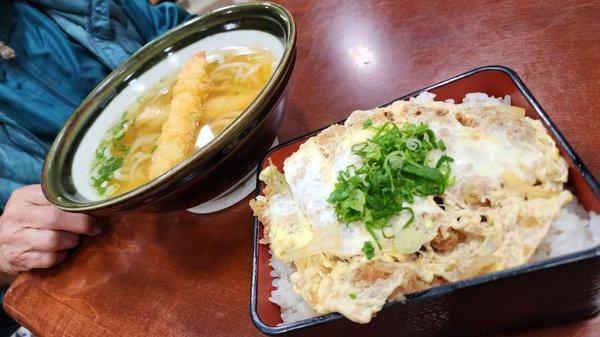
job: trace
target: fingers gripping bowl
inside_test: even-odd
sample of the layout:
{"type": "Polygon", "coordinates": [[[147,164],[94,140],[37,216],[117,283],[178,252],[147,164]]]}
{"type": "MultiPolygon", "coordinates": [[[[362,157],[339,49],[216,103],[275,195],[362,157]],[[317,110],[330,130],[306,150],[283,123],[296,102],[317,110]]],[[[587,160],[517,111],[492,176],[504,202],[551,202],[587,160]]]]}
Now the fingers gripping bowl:
{"type": "Polygon", "coordinates": [[[44,166],[42,184],[45,194],[52,203],[65,210],[100,215],[114,212],[135,211],[163,211],[188,208],[213,199],[236,184],[253,170],[262,154],[273,144],[283,114],[287,86],[295,61],[295,26],[289,13],[281,7],[270,3],[252,3],[226,7],[190,21],[166,33],[141,49],[108,76],[78,107],[52,145],[44,166]]]}

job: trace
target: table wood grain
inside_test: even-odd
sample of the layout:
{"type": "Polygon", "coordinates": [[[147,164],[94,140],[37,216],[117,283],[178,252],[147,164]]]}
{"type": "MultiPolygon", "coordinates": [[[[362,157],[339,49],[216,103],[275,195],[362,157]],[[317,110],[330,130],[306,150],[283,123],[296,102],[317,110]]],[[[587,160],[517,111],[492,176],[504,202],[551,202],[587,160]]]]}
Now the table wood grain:
{"type": "MultiPolygon", "coordinates": [[[[600,122],[600,95],[596,92],[600,78],[600,1],[357,1],[323,1],[280,1],[294,15],[298,28],[298,58],[291,85],[286,115],[280,131],[280,140],[284,141],[341,119],[354,110],[373,107],[412,91],[478,66],[496,64],[509,66],[519,74],[595,176],[600,174],[600,122]]],[[[63,336],[260,336],[248,317],[251,259],[251,212],[245,201],[225,211],[210,215],[194,215],[184,211],[164,214],[115,216],[104,219],[109,225],[101,236],[87,240],[60,267],[20,275],[10,289],[4,303],[6,311],[41,337],[63,336]]],[[[583,321],[502,334],[497,336],[600,336],[599,316],[583,321]]]]}

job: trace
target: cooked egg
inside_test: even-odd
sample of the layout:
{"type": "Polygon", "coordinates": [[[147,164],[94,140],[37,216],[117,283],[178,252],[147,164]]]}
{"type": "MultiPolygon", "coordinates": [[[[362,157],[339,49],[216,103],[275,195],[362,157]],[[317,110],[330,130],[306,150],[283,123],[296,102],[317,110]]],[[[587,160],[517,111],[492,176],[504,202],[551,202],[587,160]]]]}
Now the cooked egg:
{"type": "Polygon", "coordinates": [[[297,271],[291,277],[295,291],[319,313],[340,312],[353,321],[366,323],[379,311],[388,299],[446,282],[450,282],[526,263],[545,235],[551,222],[572,195],[561,187],[567,178],[567,165],[560,156],[555,156],[556,146],[545,130],[537,122],[525,117],[523,109],[497,105],[414,101],[397,101],[388,107],[367,111],[355,111],[343,125],[334,125],[308,140],[285,161],[283,169],[285,188],[277,193],[271,193],[252,204],[255,212],[268,230],[267,240],[276,257],[294,265],[297,271]],[[345,223],[339,222],[334,205],[327,200],[335,188],[339,173],[351,165],[362,166],[361,158],[352,152],[352,147],[373,137],[373,130],[361,127],[368,119],[378,126],[385,122],[427,124],[446,145],[446,150],[432,150],[428,162],[435,163],[442,153],[454,159],[451,172],[454,183],[440,196],[415,197],[414,202],[406,205],[412,209],[414,220],[407,226],[411,215],[401,212],[389,220],[388,227],[372,236],[361,222],[345,223]],[[367,241],[380,243],[374,249],[373,257],[367,256],[363,248],[367,241]]]}

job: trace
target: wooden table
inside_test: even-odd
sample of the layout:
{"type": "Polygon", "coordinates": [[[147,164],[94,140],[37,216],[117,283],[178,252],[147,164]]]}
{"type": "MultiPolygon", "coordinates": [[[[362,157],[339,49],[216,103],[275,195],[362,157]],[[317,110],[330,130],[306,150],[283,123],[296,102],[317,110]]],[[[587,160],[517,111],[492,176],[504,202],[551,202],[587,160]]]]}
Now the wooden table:
{"type": "MultiPolygon", "coordinates": [[[[594,174],[600,175],[599,137],[600,97],[597,86],[600,82],[600,5],[599,1],[550,3],[545,1],[444,1],[433,3],[422,1],[281,1],[295,16],[298,28],[298,57],[291,87],[286,116],[281,128],[280,139],[286,140],[341,119],[355,109],[374,107],[404,94],[478,66],[493,64],[507,65],[517,71],[594,174]]],[[[58,268],[21,275],[13,285],[5,301],[5,307],[12,316],[41,336],[260,336],[251,322],[248,309],[251,260],[251,210],[244,202],[221,213],[210,215],[195,215],[185,212],[151,215],[131,215],[106,219],[111,225],[103,235],[85,242],[69,260],[58,268]]],[[[520,336],[598,336],[600,328],[599,316],[589,320],[514,334],[520,336]]]]}

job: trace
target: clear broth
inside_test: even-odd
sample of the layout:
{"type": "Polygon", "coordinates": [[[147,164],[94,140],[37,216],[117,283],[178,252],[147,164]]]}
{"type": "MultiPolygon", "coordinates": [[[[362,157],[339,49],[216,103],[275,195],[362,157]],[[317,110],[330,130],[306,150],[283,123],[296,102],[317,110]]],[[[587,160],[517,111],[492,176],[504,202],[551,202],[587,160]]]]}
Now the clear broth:
{"type": "MultiPolygon", "coordinates": [[[[170,112],[170,106],[173,95],[172,90],[178,74],[174,74],[160,81],[125,112],[120,121],[108,130],[96,152],[96,156],[91,169],[92,184],[100,195],[106,197],[124,193],[149,182],[148,171],[151,156],[156,147],[157,140],[170,112]]],[[[210,54],[207,70],[212,83],[210,93],[204,103],[199,128],[199,138],[196,144],[202,146],[224,131],[253,101],[271,77],[273,69],[273,54],[264,48],[229,47],[210,54]],[[213,57],[217,61],[210,61],[213,57]]]]}

